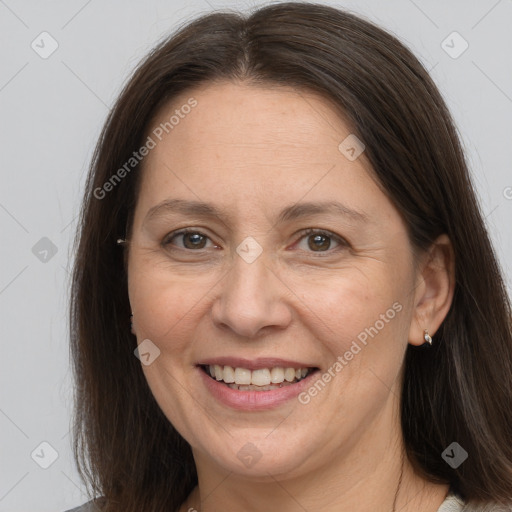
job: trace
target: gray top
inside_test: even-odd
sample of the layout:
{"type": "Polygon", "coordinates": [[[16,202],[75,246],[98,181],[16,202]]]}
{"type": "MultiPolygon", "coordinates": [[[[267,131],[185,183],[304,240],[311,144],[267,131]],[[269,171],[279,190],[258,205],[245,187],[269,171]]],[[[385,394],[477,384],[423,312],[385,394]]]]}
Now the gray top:
{"type": "MultiPolygon", "coordinates": [[[[512,506],[497,505],[492,503],[484,505],[466,505],[462,499],[455,494],[449,493],[444,502],[442,503],[437,512],[512,512],[512,506]]],[[[87,503],[67,511],[65,512],[101,512],[91,501],[87,503]]]]}
{"type": "Polygon", "coordinates": [[[90,502],[84,504],[78,507],[71,509],[65,512],[98,512],[97,506],[96,508],[91,500],[90,502]]]}
{"type": "Polygon", "coordinates": [[[475,505],[467,504],[457,495],[450,492],[445,500],[441,505],[437,512],[512,512],[512,505],[499,505],[494,503],[490,503],[482,505],[475,505]]]}

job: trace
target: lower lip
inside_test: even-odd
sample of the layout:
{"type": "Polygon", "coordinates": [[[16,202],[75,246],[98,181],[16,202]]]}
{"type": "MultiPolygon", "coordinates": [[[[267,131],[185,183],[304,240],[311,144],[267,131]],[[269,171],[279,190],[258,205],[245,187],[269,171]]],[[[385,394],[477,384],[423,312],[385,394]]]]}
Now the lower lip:
{"type": "Polygon", "coordinates": [[[271,390],[265,391],[243,391],[235,390],[224,384],[210,377],[199,367],[197,367],[203,382],[210,393],[221,403],[235,409],[253,411],[258,410],[273,409],[283,404],[296,397],[302,392],[309,387],[309,380],[316,374],[318,370],[313,372],[299,382],[271,390]]]}

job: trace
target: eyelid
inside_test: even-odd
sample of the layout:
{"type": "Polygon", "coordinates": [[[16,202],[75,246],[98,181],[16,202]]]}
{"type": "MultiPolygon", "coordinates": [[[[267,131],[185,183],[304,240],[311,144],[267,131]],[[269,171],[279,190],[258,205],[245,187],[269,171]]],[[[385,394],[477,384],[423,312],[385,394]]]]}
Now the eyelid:
{"type": "MultiPolygon", "coordinates": [[[[296,244],[309,235],[313,234],[317,234],[324,235],[332,239],[338,243],[342,247],[346,248],[350,246],[349,242],[344,238],[328,230],[317,228],[309,228],[298,232],[299,238],[294,244],[296,244]]],[[[333,253],[337,249],[329,249],[326,251],[307,251],[313,254],[322,255],[328,255],[333,253]]]]}
{"type": "MultiPolygon", "coordinates": [[[[342,237],[328,230],[317,228],[307,228],[295,234],[300,236],[293,245],[295,245],[308,235],[315,234],[324,235],[332,239],[342,247],[348,247],[349,245],[348,241],[342,237]]],[[[186,227],[188,228],[182,228],[167,234],[162,241],[162,246],[166,246],[171,244],[170,240],[176,237],[190,233],[198,234],[205,237],[217,248],[217,244],[211,239],[211,237],[199,229],[186,227]]],[[[336,250],[334,249],[329,249],[326,251],[305,251],[314,254],[330,254],[336,250]]],[[[199,252],[207,248],[197,249],[197,250],[178,247],[177,249],[189,252],[199,252]]]]}
{"type": "MultiPolygon", "coordinates": [[[[186,227],[188,228],[182,228],[175,231],[171,232],[164,236],[162,240],[161,245],[164,247],[168,245],[172,245],[171,242],[172,239],[181,235],[184,235],[189,233],[198,234],[204,237],[209,241],[215,245],[213,246],[217,246],[213,241],[210,236],[205,233],[199,229],[186,227]]],[[[205,249],[199,249],[197,250],[178,247],[176,248],[179,250],[194,252],[199,252],[205,249]]]]}

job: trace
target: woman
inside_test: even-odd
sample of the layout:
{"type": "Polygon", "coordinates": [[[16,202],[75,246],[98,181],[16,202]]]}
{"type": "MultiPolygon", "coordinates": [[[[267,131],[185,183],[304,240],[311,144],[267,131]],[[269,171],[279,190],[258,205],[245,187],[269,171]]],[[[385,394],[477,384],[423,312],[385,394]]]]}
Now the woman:
{"type": "Polygon", "coordinates": [[[77,510],[132,511],[292,510],[329,511],[479,511],[512,509],[512,349],[510,305],[476,199],[454,125],[439,92],[417,59],[395,38],[364,20],[333,8],[305,3],[284,3],[263,8],[248,16],[217,13],[201,17],[158,46],[138,68],[112,110],[98,145],[87,186],[74,271],[71,332],[76,380],[75,455],[83,478],[101,498],[77,510]]]}

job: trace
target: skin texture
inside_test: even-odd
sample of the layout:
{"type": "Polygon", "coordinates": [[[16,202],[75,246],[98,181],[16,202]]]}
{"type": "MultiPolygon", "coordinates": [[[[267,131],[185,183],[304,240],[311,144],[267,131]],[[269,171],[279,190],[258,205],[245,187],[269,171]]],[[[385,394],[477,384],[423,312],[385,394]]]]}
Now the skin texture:
{"type": "MultiPolygon", "coordinates": [[[[411,247],[401,215],[375,182],[364,154],[351,162],[337,147],[352,131],[328,101],[312,93],[281,87],[222,82],[187,91],[159,112],[151,126],[164,122],[192,96],[198,103],[147,155],[129,243],[128,271],[130,300],[138,344],[147,338],[160,349],[160,356],[142,370],[162,411],[192,447],[200,483],[181,509],[213,510],[348,511],[391,510],[399,478],[403,449],[399,418],[399,400],[403,358],[408,344],[422,345],[424,328],[433,336],[448,311],[453,293],[453,257],[448,238],[441,236],[427,253],[417,254],[411,247]],[[198,377],[197,361],[216,356],[273,357],[305,361],[325,372],[348,350],[356,338],[396,304],[402,307],[307,405],[294,399],[274,409],[259,412],[234,410],[214,400],[198,377]],[[277,217],[283,208],[296,203],[336,201],[365,215],[366,221],[340,214],[317,214],[282,222],[277,217]],[[208,202],[225,211],[223,217],[166,213],[147,219],[148,211],[163,201],[176,198],[208,202]],[[235,250],[247,236],[253,237],[264,251],[253,263],[247,263],[235,250]],[[248,441],[256,446],[262,458],[249,468],[236,455],[248,441]],[[201,249],[193,249],[194,238],[167,235],[188,227],[206,236],[201,249]],[[309,228],[331,232],[315,246],[314,235],[303,234],[309,228]]],[[[448,486],[431,484],[416,475],[406,460],[396,510],[436,511],[448,491],[448,486]]]]}

